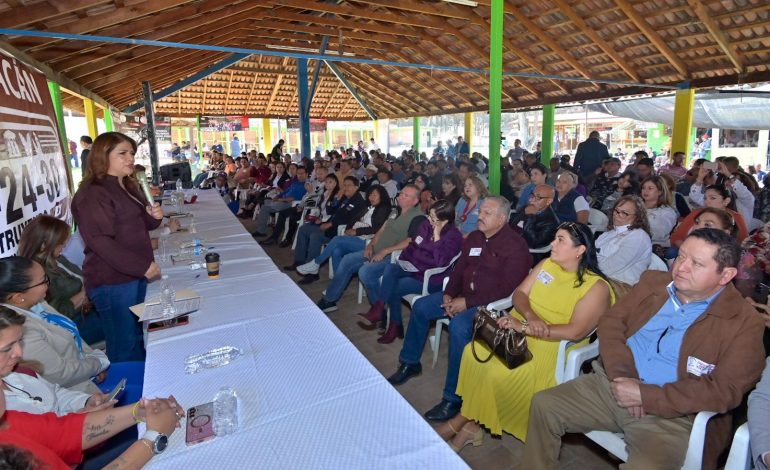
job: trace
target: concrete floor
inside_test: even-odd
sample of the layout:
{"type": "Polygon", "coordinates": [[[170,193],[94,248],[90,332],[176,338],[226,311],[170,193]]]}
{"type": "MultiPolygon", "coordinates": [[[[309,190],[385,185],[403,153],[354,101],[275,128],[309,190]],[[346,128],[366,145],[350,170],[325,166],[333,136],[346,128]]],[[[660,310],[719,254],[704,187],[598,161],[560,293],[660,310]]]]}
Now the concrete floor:
{"type": "MultiPolygon", "coordinates": [[[[374,366],[385,376],[391,375],[398,367],[398,355],[403,341],[398,339],[389,346],[376,343],[377,331],[366,331],[357,326],[356,313],[364,312],[370,307],[365,297],[362,304],[357,303],[357,281],[355,277],[338,303],[339,310],[328,314],[333,322],[374,366]]],[[[431,370],[432,352],[427,345],[422,360],[423,374],[411,380],[398,389],[407,401],[421,414],[440,402],[446,371],[448,344],[448,336],[445,329],[436,368],[431,370]]],[[[517,468],[523,444],[512,436],[492,437],[487,433],[483,445],[476,448],[469,446],[462,450],[461,456],[472,468],[488,470],[517,468]]],[[[577,470],[600,470],[616,468],[618,463],[604,451],[582,435],[571,435],[565,438],[560,460],[562,469],[577,470]]],[[[321,280],[301,288],[314,302],[320,299],[328,283],[328,271],[325,265],[321,270],[321,280]]],[[[293,261],[293,251],[289,248],[280,248],[274,246],[263,247],[279,268],[289,264],[293,261]]],[[[404,303],[403,311],[405,325],[408,325],[409,307],[404,303]]],[[[248,230],[253,231],[253,221],[242,221],[248,230]]],[[[288,274],[297,281],[301,277],[295,273],[288,274]]]]}

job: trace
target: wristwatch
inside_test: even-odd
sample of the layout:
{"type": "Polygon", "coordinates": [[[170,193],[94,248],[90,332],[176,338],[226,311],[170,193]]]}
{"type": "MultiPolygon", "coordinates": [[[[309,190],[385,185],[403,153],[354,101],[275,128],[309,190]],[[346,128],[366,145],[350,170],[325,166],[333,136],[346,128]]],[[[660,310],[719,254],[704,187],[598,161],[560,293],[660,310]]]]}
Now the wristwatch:
{"type": "Polygon", "coordinates": [[[156,431],[151,430],[147,430],[144,434],[142,438],[147,441],[151,444],[152,452],[156,455],[162,453],[166,448],[168,444],[168,437],[165,435],[156,431]]]}

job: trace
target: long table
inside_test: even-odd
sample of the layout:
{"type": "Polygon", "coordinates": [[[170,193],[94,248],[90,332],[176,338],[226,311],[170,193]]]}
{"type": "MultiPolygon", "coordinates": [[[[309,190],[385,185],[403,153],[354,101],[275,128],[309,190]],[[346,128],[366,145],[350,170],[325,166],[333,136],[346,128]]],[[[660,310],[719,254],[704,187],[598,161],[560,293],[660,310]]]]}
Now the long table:
{"type": "MultiPolygon", "coordinates": [[[[288,276],[282,273],[213,191],[201,191],[196,203],[184,207],[193,214],[198,234],[172,234],[172,244],[195,236],[221,255],[221,278],[209,280],[204,270],[191,270],[187,264],[160,263],[177,290],[190,287],[205,297],[200,310],[190,315],[189,325],[148,333],[144,396],[163,397],[173,394],[185,408],[211,401],[221,386],[231,386],[239,396],[239,428],[237,433],[187,447],[183,428],[172,434],[167,451],[151,460],[149,468],[189,469],[326,468],[330,469],[385,468],[468,468],[465,464],[288,276]],[[226,366],[189,375],[184,372],[185,357],[221,346],[236,346],[245,354],[226,366]]],[[[158,294],[158,282],[148,288],[148,298],[158,294]]]]}

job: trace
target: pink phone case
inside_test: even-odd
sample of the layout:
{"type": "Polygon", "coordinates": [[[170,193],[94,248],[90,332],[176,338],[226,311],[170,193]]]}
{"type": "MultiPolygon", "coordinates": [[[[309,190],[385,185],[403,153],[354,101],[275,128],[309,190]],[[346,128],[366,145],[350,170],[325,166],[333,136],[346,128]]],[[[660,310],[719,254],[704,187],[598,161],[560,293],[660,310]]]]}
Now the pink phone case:
{"type": "Polygon", "coordinates": [[[213,427],[213,402],[209,402],[204,404],[189,408],[187,412],[186,444],[190,446],[212,439],[215,435],[213,427]]]}

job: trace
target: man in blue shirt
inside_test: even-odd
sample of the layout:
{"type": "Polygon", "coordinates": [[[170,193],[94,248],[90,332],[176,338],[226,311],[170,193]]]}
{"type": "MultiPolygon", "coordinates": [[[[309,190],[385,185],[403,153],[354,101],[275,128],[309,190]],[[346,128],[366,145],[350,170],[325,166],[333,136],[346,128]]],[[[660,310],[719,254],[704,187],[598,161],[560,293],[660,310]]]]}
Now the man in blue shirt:
{"type": "MultiPolygon", "coordinates": [[[[307,191],[305,184],[307,177],[307,169],[303,166],[298,166],[296,173],[296,178],[286,190],[281,193],[274,199],[265,202],[260,211],[257,221],[256,231],[251,234],[255,237],[263,237],[267,236],[266,232],[270,215],[291,207],[293,201],[300,201],[307,191]]],[[[276,227],[277,231],[283,228],[276,227]]]]}
{"type": "Polygon", "coordinates": [[[732,283],[741,253],[739,245],[732,237],[717,229],[700,229],[692,232],[682,244],[671,273],[647,270],[632,291],[624,296],[600,319],[598,328],[600,360],[593,363],[594,373],[584,375],[536,394],[532,402],[522,468],[557,469],[561,436],[567,432],[609,431],[624,434],[628,455],[625,468],[680,469],[684,462],[695,415],[702,410],[725,413],[711,419],[703,459],[703,468],[716,468],[717,458],[729,440],[731,427],[729,410],[737,407],[759,377],[764,365],[763,321],[752,305],[745,301],[732,283]]]}

